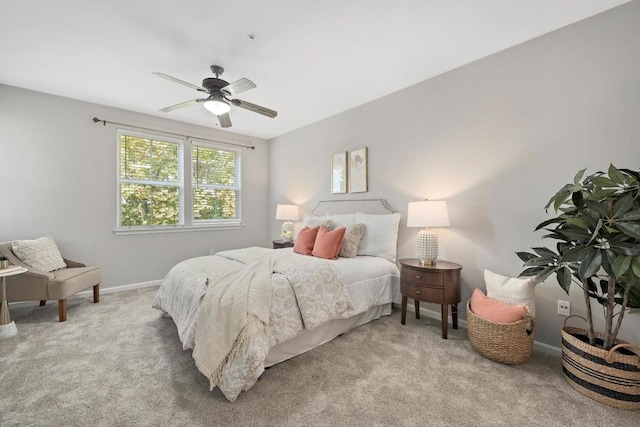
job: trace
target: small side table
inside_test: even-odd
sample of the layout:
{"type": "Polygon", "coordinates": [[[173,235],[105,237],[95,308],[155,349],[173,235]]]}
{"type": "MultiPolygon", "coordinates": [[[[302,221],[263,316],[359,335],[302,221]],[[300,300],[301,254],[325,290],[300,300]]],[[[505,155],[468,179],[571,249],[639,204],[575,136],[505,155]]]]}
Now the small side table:
{"type": "Polygon", "coordinates": [[[16,335],[18,331],[15,322],[11,321],[9,309],[6,294],[6,277],[9,276],[25,273],[27,269],[23,267],[10,267],[5,269],[0,269],[0,276],[1,296],[2,298],[0,308],[0,339],[7,338],[16,335]]]}
{"type": "Polygon", "coordinates": [[[433,265],[421,265],[418,259],[401,259],[401,287],[402,301],[401,324],[405,324],[406,318],[407,298],[414,298],[416,319],[419,319],[419,301],[441,304],[442,339],[447,339],[448,311],[449,304],[452,310],[452,321],[454,330],[458,328],[458,304],[461,300],[460,291],[460,273],[462,266],[453,262],[439,261],[433,265]]]}
{"type": "Polygon", "coordinates": [[[273,249],[278,249],[292,247],[294,246],[294,242],[290,240],[291,241],[286,241],[282,239],[277,239],[272,241],[273,247],[273,249]]]}

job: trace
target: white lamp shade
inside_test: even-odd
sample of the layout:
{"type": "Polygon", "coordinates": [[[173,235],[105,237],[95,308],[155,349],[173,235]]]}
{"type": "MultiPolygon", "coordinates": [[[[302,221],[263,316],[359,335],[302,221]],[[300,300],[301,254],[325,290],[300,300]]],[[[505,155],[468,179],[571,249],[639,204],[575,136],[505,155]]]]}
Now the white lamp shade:
{"type": "Polygon", "coordinates": [[[212,113],[217,116],[227,113],[231,110],[229,103],[221,99],[219,100],[208,100],[204,102],[204,107],[212,113]]]}
{"type": "Polygon", "coordinates": [[[293,221],[297,221],[299,218],[299,210],[297,205],[282,205],[277,205],[276,215],[275,219],[278,220],[293,221]]]}
{"type": "Polygon", "coordinates": [[[450,225],[449,220],[447,205],[445,201],[438,201],[424,200],[426,201],[412,202],[408,203],[407,227],[441,227],[450,225]]]}

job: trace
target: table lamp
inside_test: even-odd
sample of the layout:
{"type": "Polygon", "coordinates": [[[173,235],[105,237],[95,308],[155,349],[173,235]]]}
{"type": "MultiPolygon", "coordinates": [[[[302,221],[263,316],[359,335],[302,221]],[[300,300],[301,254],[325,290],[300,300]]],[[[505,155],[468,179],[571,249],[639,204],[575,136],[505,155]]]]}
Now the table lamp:
{"type": "Polygon", "coordinates": [[[286,241],[292,240],[293,234],[293,221],[297,221],[299,218],[299,211],[297,205],[290,205],[278,204],[277,207],[275,220],[283,220],[281,236],[286,241]]]}
{"type": "Polygon", "coordinates": [[[407,227],[426,227],[418,233],[416,243],[417,257],[421,265],[435,265],[438,255],[438,241],[437,236],[433,231],[428,229],[428,227],[436,227],[449,226],[449,220],[447,206],[445,201],[436,201],[427,200],[418,202],[410,202],[408,206],[407,227]]]}

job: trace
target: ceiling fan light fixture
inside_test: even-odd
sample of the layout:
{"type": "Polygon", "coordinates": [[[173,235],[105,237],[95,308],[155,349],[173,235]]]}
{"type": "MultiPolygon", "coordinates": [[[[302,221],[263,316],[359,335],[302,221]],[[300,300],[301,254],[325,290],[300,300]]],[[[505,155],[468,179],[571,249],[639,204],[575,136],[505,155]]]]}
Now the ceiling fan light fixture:
{"type": "Polygon", "coordinates": [[[217,100],[208,100],[204,102],[204,107],[208,110],[213,114],[217,116],[227,113],[231,110],[230,104],[224,100],[219,99],[217,100]]]}

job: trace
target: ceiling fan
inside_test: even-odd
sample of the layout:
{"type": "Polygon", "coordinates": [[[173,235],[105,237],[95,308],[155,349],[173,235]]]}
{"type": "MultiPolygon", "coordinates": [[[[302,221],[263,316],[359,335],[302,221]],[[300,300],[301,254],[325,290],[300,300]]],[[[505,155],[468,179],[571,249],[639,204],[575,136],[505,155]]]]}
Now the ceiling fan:
{"type": "Polygon", "coordinates": [[[195,99],[160,109],[161,112],[168,112],[200,103],[204,103],[204,107],[218,117],[221,127],[227,128],[232,126],[230,118],[228,113],[231,109],[231,104],[238,107],[272,118],[277,117],[277,112],[268,108],[235,98],[230,98],[236,95],[243,92],[256,87],[255,83],[246,78],[242,78],[234,82],[230,83],[218,77],[225,71],[222,67],[213,64],[210,68],[216,77],[205,78],[202,82],[202,86],[198,86],[176,78],[163,73],[153,72],[157,76],[191,88],[209,95],[208,97],[195,99]]]}

